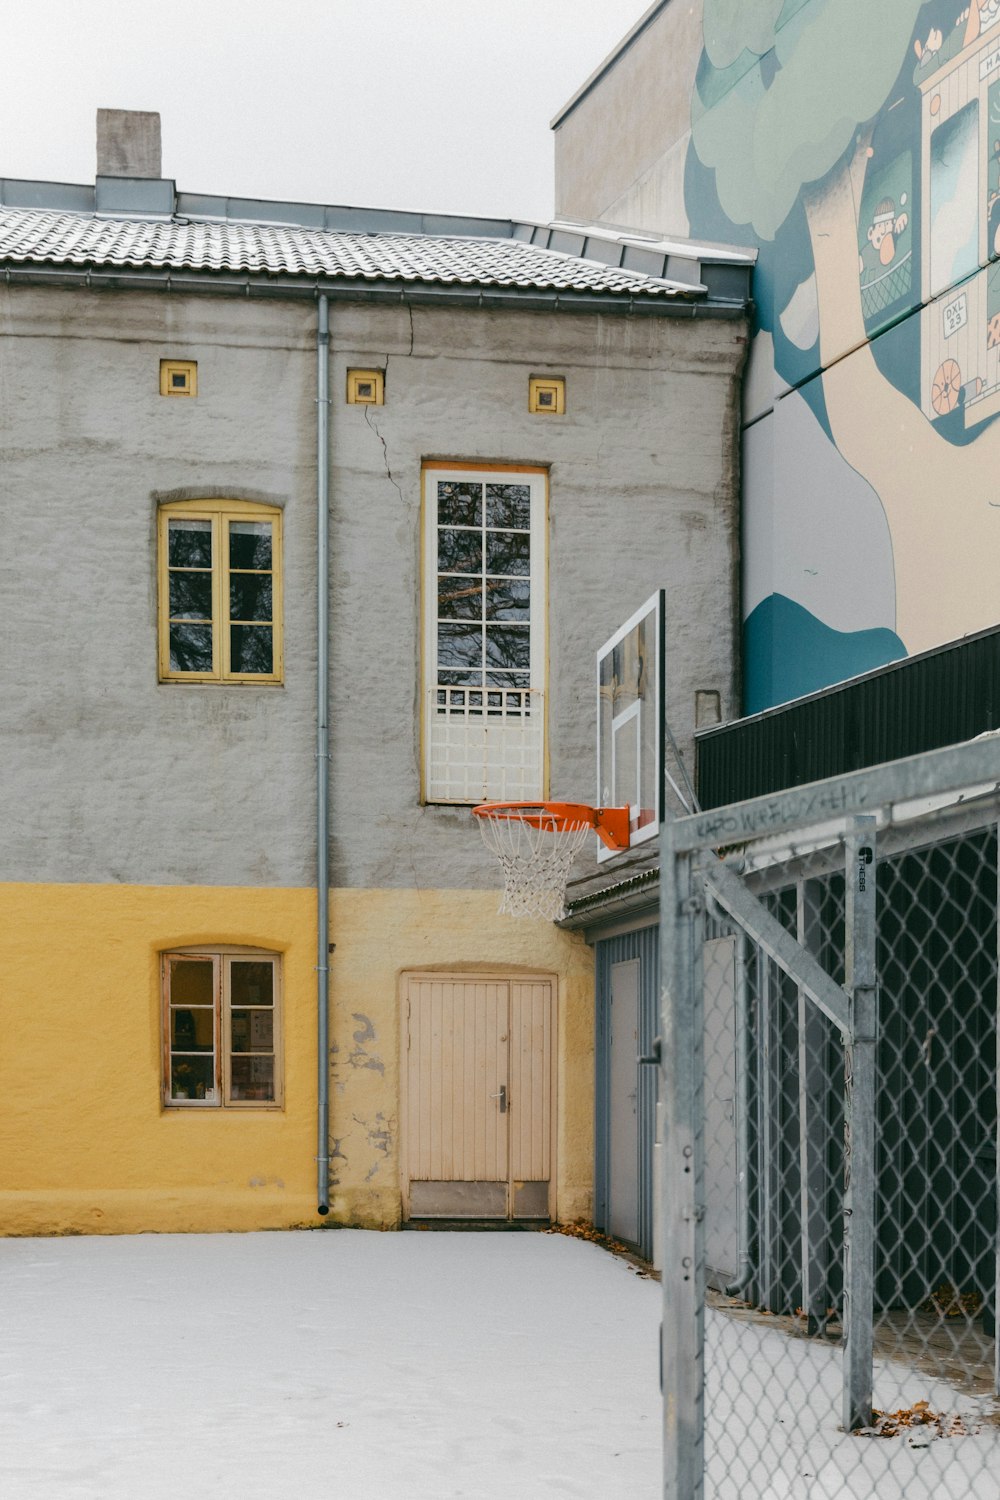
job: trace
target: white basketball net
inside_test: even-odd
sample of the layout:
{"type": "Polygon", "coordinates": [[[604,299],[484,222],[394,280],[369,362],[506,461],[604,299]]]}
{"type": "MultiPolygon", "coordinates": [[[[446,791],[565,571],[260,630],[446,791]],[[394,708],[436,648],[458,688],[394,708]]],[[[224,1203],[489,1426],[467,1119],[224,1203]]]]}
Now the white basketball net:
{"type": "Polygon", "coordinates": [[[543,809],[534,816],[543,815],[542,827],[535,827],[521,814],[483,816],[477,819],[485,843],[499,859],[504,876],[505,886],[499,912],[511,916],[557,920],[565,914],[565,890],[572,862],[592,829],[588,822],[572,823],[563,828],[544,820],[543,809]]]}

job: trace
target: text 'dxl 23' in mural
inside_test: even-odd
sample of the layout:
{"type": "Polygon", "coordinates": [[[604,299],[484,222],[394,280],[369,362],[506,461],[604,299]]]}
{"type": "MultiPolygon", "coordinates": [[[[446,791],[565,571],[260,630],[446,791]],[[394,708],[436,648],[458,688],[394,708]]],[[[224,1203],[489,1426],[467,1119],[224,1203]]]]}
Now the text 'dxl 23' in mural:
{"type": "Polygon", "coordinates": [[[759,246],[753,389],[760,390],[759,370],[773,361],[773,384],[756,413],[750,405],[745,440],[746,536],[746,709],[750,711],[995,624],[1000,614],[1000,85],[1000,0],[945,4],[935,0],[704,0],[703,43],[692,106],[684,201],[692,235],[759,246]]]}

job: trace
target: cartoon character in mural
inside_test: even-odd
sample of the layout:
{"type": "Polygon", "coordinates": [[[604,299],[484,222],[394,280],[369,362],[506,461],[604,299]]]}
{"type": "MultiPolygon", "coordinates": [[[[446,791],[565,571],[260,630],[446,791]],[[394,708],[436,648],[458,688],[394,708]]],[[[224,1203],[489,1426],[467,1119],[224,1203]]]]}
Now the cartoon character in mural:
{"type": "MultiPolygon", "coordinates": [[[[896,257],[897,243],[908,225],[908,216],[904,211],[898,214],[892,197],[880,200],[875,209],[866,237],[880,267],[889,267],[896,257]]],[[[860,258],[860,269],[863,275],[866,269],[864,253],[860,258]]],[[[906,193],[901,197],[901,206],[906,203],[906,193]]]]}
{"type": "MultiPolygon", "coordinates": [[[[785,616],[786,639],[778,640],[782,579],[747,621],[748,653],[753,650],[755,615],[768,619],[767,651],[802,651],[792,632],[808,627],[839,640],[825,672],[827,681],[995,624],[1000,615],[1000,490],[994,480],[1000,460],[1000,273],[987,262],[1000,251],[1000,0],[975,0],[966,8],[927,0],[704,0],[702,51],[693,101],[684,197],[692,233],[757,246],[758,358],[773,350],[777,397],[790,390],[807,403],[826,438],[826,462],[864,477],[880,504],[892,549],[887,594],[895,590],[894,630],[831,631],[804,606],[785,616]]],[[[775,526],[798,524],[794,494],[776,498],[775,526]]],[[[857,581],[846,573],[841,582],[847,598],[857,581]]]]}
{"type": "Polygon", "coordinates": [[[895,301],[910,290],[911,278],[909,271],[902,275],[911,258],[912,252],[908,244],[904,247],[903,238],[909,223],[909,215],[902,209],[908,200],[907,191],[900,194],[900,213],[892,196],[880,197],[873,209],[859,257],[859,271],[861,279],[862,304],[866,317],[895,301]]]}

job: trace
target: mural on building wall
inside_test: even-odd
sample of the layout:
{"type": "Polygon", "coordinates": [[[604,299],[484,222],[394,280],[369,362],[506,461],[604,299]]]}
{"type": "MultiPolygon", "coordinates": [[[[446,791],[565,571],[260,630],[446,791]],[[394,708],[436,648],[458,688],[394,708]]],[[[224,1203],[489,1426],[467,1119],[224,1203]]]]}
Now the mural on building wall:
{"type": "Polygon", "coordinates": [[[1000,0],[704,0],[703,41],[693,100],[684,194],[691,235],[759,246],[754,364],[773,362],[773,395],[760,402],[759,422],[774,424],[766,444],[748,428],[747,486],[769,487],[767,526],[747,528],[746,708],[752,710],[996,623],[1000,610],[1000,267],[989,262],[1000,254],[1000,0]],[[754,477],[753,464],[771,468],[767,481],[754,477]],[[769,553],[755,564],[754,547],[769,553]]]}

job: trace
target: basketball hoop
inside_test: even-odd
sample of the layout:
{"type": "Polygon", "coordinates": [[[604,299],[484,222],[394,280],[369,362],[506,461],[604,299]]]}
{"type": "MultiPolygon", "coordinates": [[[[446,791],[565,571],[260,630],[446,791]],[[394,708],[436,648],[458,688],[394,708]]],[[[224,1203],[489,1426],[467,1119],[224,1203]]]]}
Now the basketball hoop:
{"type": "Polygon", "coordinates": [[[629,808],[596,808],[583,804],[551,802],[489,802],[473,808],[485,843],[499,859],[506,883],[499,912],[512,916],[557,920],[565,914],[565,889],[572,862],[589,834],[594,831],[607,847],[616,853],[629,847],[629,808]]]}

